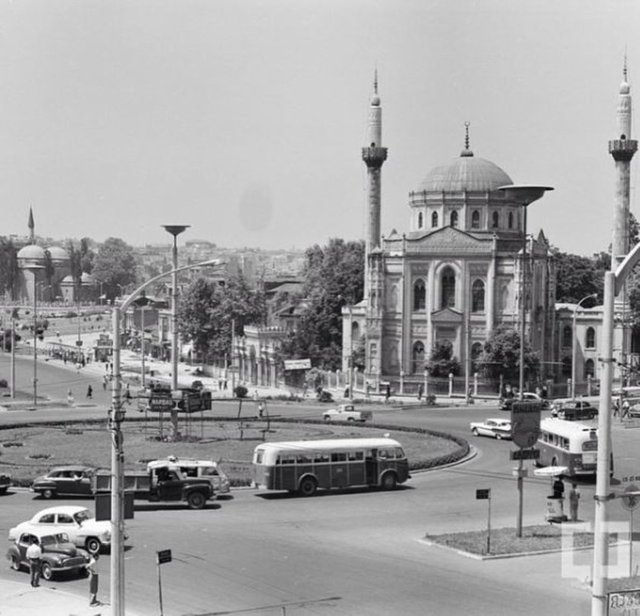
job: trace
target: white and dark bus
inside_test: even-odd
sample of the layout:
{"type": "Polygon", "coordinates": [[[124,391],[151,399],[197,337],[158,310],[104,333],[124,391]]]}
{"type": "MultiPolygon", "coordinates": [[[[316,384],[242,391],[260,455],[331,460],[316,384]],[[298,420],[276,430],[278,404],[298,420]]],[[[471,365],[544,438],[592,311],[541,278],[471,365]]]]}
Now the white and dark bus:
{"type": "Polygon", "coordinates": [[[364,486],[392,489],[410,478],[408,462],[401,444],[394,440],[385,438],[359,438],[263,443],[255,448],[253,458],[254,485],[260,489],[273,490],[286,490],[308,496],[315,494],[318,489],[334,489],[364,486]]]}
{"type": "MultiPolygon", "coordinates": [[[[565,466],[570,470],[566,473],[570,476],[583,475],[591,475],[596,474],[598,441],[596,422],[587,422],[571,421],[555,418],[546,418],[541,421],[540,428],[540,434],[537,444],[540,454],[538,462],[540,466],[565,466]]],[[[610,466],[613,473],[613,455],[610,466]]]]}

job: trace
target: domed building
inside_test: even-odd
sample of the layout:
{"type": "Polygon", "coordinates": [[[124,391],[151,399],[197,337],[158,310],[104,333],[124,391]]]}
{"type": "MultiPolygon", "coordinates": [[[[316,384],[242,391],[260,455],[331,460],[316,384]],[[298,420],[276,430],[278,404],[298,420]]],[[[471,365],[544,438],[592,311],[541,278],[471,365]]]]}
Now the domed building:
{"type": "MultiPolygon", "coordinates": [[[[365,343],[365,379],[374,387],[388,382],[394,390],[415,391],[425,378],[425,367],[434,348],[448,340],[463,371],[475,372],[474,360],[482,351],[485,342],[499,325],[519,327],[522,283],[521,258],[524,228],[522,205],[511,200],[499,188],[514,183],[508,174],[493,162],[475,156],[469,146],[468,123],[464,148],[458,157],[429,171],[408,198],[408,232],[400,234],[394,230],[386,237],[380,235],[380,170],[388,152],[381,145],[380,98],[370,104],[368,147],[363,148],[363,158],[368,170],[369,211],[364,299],[359,305],[343,308],[343,369],[348,369],[350,353],[361,343],[365,343]]],[[[530,344],[539,354],[543,366],[552,360],[555,292],[555,273],[547,241],[541,231],[535,239],[527,234],[527,247],[530,269],[527,274],[526,329],[530,344]]]]}

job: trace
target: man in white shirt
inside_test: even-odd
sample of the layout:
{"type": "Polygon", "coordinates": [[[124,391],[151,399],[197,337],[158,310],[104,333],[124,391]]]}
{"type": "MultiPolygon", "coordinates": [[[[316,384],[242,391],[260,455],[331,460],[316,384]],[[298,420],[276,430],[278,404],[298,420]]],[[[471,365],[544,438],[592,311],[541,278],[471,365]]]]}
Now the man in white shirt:
{"type": "Polygon", "coordinates": [[[31,543],[27,549],[26,554],[30,566],[31,584],[34,587],[39,586],[39,582],[41,569],[41,563],[42,551],[40,546],[39,546],[37,538],[32,536],[31,539],[31,543]]]}

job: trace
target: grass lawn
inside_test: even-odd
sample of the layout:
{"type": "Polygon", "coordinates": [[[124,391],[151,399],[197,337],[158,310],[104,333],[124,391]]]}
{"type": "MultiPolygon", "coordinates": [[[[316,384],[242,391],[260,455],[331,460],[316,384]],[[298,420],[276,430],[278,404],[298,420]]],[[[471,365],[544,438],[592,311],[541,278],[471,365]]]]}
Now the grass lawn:
{"type": "MultiPolygon", "coordinates": [[[[235,486],[249,483],[251,476],[250,462],[254,448],[264,440],[272,441],[378,436],[386,433],[403,444],[412,468],[428,467],[435,462],[449,461],[463,456],[466,450],[461,444],[434,434],[377,427],[344,426],[319,423],[285,422],[271,423],[269,431],[265,432],[267,425],[264,421],[244,421],[241,429],[237,420],[207,420],[202,422],[194,416],[190,426],[181,421],[180,428],[185,438],[179,442],[161,441],[157,416],[147,422],[127,420],[123,425],[125,460],[125,469],[140,469],[147,461],[172,455],[220,461],[235,486]]],[[[0,471],[8,472],[16,485],[29,485],[32,480],[54,466],[72,464],[110,468],[111,440],[104,421],[69,424],[43,424],[0,430],[0,471]]],[[[169,423],[165,418],[163,433],[168,434],[169,423]]]]}
{"type": "MultiPolygon", "coordinates": [[[[516,528],[502,528],[492,529],[490,539],[490,555],[503,555],[552,550],[560,550],[562,546],[562,526],[549,524],[523,527],[521,538],[516,537],[516,528]]],[[[425,539],[437,544],[478,555],[487,555],[487,530],[482,531],[470,531],[437,535],[426,535],[425,539]]],[[[572,533],[572,548],[588,547],[593,545],[593,533],[583,532],[572,533]]]]}

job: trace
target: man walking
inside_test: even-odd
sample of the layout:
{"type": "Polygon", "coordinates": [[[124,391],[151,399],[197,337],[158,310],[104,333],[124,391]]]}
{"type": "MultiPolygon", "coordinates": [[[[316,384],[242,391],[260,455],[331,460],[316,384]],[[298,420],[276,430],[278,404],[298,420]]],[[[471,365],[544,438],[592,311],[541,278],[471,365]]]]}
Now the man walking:
{"type": "Polygon", "coordinates": [[[572,483],[571,489],[569,493],[570,515],[571,521],[574,522],[578,521],[578,507],[580,498],[580,494],[577,487],[577,483],[572,483]]]}
{"type": "Polygon", "coordinates": [[[36,537],[32,536],[30,544],[26,551],[26,555],[29,562],[31,582],[31,587],[38,587],[39,583],[41,568],[41,563],[42,551],[39,545],[36,537]]]}

